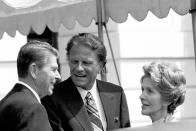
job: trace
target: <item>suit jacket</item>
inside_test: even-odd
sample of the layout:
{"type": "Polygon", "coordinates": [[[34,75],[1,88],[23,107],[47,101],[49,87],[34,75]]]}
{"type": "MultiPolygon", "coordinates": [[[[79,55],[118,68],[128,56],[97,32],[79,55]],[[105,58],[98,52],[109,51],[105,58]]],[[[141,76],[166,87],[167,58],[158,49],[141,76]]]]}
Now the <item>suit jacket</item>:
{"type": "Polygon", "coordinates": [[[16,84],[12,90],[1,100],[0,105],[0,130],[5,131],[51,131],[52,129],[49,122],[48,118],[47,113],[43,105],[39,103],[35,96],[28,88],[23,85],[19,84],[16,84]]]}
{"type": "MultiPolygon", "coordinates": [[[[44,97],[42,100],[42,102],[46,109],[48,113],[49,119],[52,127],[54,131],[93,131],[86,109],[80,94],[71,79],[72,78],[68,78],[68,79],[56,85],[54,90],[53,95],[44,97]]],[[[110,83],[97,80],[97,84],[98,90],[103,107],[106,118],[107,126],[107,130],[117,129],[119,128],[130,127],[129,113],[127,104],[125,96],[123,89],[119,86],[110,83]]]]}

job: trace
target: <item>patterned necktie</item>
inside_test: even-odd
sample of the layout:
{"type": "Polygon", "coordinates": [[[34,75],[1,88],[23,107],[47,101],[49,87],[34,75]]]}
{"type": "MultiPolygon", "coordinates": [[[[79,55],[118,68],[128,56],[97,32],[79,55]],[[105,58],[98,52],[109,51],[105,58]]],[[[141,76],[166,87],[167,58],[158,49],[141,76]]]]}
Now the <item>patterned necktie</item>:
{"type": "Polygon", "coordinates": [[[103,128],[100,118],[95,102],[91,93],[89,92],[88,92],[85,98],[86,102],[86,108],[92,124],[93,125],[94,131],[103,131],[103,128]]]}

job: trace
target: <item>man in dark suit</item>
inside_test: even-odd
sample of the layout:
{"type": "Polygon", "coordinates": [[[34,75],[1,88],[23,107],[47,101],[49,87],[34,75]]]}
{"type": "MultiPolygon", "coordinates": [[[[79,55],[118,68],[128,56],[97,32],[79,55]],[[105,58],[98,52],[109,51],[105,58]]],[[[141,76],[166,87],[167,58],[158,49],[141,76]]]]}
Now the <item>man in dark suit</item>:
{"type": "Polygon", "coordinates": [[[60,75],[59,75],[57,62],[58,54],[57,50],[52,47],[47,43],[38,41],[32,41],[22,46],[19,52],[17,60],[17,68],[19,80],[15,85],[11,91],[0,101],[0,130],[5,131],[52,131],[48,118],[47,113],[43,105],[41,103],[39,99],[47,95],[51,95],[53,91],[53,86],[56,81],[56,79],[60,79],[60,75]]]}
{"type": "Polygon", "coordinates": [[[98,74],[102,71],[106,63],[106,51],[105,47],[98,37],[88,33],[84,33],[73,36],[68,43],[66,50],[67,50],[67,55],[70,71],[71,77],[64,81],[56,85],[54,91],[53,95],[44,97],[42,100],[42,102],[46,109],[48,113],[49,119],[52,127],[54,131],[82,131],[105,130],[109,130],[127,127],[130,127],[129,113],[125,95],[122,87],[113,84],[108,82],[101,81],[96,79],[98,74]],[[95,102],[96,108],[92,107],[95,111],[91,111],[87,103],[87,94],[89,93],[92,95],[95,102]],[[95,123],[100,123],[92,120],[92,115],[96,114],[98,121],[102,121],[100,127],[95,123]],[[91,115],[88,113],[91,112],[91,115]]]}

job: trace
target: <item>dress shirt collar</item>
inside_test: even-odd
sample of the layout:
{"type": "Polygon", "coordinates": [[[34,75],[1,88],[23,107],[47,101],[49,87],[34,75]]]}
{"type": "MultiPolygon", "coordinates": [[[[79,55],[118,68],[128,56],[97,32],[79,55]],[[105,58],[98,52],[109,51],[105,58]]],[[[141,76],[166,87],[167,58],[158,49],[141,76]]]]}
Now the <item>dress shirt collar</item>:
{"type": "Polygon", "coordinates": [[[33,89],[27,84],[21,81],[16,82],[20,84],[21,84],[28,88],[35,96],[37,99],[39,103],[41,103],[40,98],[38,94],[38,93],[35,92],[34,89],[33,89]]]}
{"type": "Polygon", "coordinates": [[[97,85],[96,87],[97,84],[96,79],[95,81],[92,88],[90,89],[92,90],[86,90],[80,87],[77,87],[78,90],[83,100],[84,101],[87,94],[89,91],[93,96],[98,92],[97,89],[97,85]]]}

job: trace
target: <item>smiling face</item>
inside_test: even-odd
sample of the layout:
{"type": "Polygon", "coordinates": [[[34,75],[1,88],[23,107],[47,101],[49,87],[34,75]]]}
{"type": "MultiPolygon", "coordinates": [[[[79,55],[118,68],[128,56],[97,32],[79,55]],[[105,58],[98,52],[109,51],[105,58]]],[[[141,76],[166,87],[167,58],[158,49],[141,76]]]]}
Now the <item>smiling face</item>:
{"type": "Polygon", "coordinates": [[[155,121],[160,119],[166,115],[167,113],[167,105],[163,102],[162,97],[160,93],[156,88],[152,81],[149,77],[144,77],[141,83],[142,89],[142,93],[140,97],[142,105],[142,109],[141,113],[150,117],[151,117],[152,121],[155,121]]]}
{"type": "Polygon", "coordinates": [[[80,44],[76,44],[78,45],[75,45],[71,48],[70,53],[68,57],[69,64],[72,81],[73,81],[75,85],[80,87],[86,90],[87,90],[91,89],[93,85],[98,73],[99,73],[101,69],[101,65],[99,61],[98,63],[98,59],[95,51],[94,51],[87,46],[80,44]]]}
{"type": "Polygon", "coordinates": [[[57,79],[60,79],[61,78],[59,73],[58,71],[58,67],[57,60],[56,56],[52,55],[48,57],[48,59],[46,64],[41,68],[37,68],[37,77],[36,81],[39,92],[38,93],[40,97],[46,96],[47,95],[51,95],[53,92],[54,84],[56,83],[57,79]]]}

